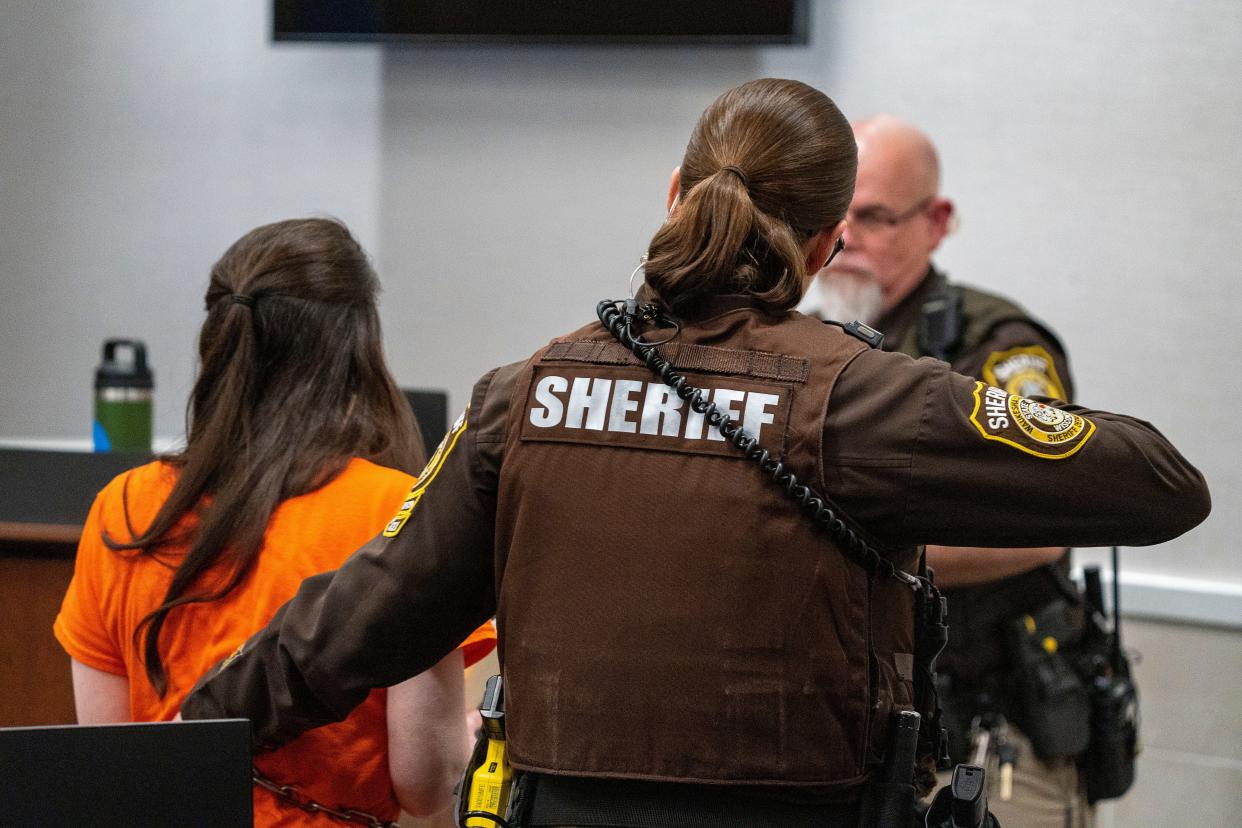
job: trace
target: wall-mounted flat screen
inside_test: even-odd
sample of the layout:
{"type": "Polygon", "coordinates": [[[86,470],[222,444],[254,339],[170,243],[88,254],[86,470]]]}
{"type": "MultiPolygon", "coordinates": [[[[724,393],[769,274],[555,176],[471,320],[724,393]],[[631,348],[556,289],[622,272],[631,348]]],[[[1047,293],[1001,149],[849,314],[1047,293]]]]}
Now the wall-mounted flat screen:
{"type": "Polygon", "coordinates": [[[280,41],[629,43],[799,44],[806,43],[808,0],[274,0],[273,38],[280,41]]]}

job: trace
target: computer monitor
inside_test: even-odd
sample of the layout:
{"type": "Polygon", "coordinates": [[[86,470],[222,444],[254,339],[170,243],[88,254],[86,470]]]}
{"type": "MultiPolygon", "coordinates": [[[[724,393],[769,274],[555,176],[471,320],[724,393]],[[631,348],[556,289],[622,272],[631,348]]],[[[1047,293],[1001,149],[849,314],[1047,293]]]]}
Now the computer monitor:
{"type": "Polygon", "coordinates": [[[519,43],[558,44],[603,43],[668,44],[806,44],[809,0],[578,0],[499,2],[490,0],[350,0],[273,0],[273,35],[275,40],[375,41],[393,43],[519,43]]]}
{"type": "Polygon", "coordinates": [[[76,726],[0,728],[0,824],[19,826],[126,826],[130,828],[211,828],[253,825],[250,728],[247,719],[76,726]]]}

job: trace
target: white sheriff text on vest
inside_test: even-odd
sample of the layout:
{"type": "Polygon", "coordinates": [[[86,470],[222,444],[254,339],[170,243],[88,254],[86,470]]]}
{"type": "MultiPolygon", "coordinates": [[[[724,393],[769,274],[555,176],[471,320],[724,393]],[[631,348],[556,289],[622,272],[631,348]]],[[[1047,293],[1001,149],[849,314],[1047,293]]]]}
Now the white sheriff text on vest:
{"type": "MultiPolygon", "coordinates": [[[[556,427],[654,435],[674,438],[724,440],[717,428],[705,427],[705,416],[688,407],[672,388],[663,383],[581,376],[569,378],[546,374],[536,385],[534,396],[537,403],[529,412],[530,424],[542,428],[556,427]]],[[[710,390],[710,398],[721,412],[726,414],[758,440],[762,427],[775,421],[771,410],[780,404],[780,396],[776,394],[721,388],[710,390]]]]}

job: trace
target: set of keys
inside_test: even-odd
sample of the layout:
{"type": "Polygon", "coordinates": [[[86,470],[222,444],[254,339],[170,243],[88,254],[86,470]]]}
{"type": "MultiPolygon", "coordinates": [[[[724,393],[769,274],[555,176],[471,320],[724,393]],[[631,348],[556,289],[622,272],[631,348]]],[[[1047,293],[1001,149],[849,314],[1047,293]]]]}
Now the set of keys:
{"type": "Polygon", "coordinates": [[[970,733],[972,754],[971,764],[986,768],[989,754],[994,751],[997,757],[999,774],[999,799],[1003,802],[1011,801],[1013,792],[1013,774],[1018,752],[1017,746],[1008,739],[1008,723],[1004,716],[996,713],[988,713],[976,716],[971,723],[970,733]]]}

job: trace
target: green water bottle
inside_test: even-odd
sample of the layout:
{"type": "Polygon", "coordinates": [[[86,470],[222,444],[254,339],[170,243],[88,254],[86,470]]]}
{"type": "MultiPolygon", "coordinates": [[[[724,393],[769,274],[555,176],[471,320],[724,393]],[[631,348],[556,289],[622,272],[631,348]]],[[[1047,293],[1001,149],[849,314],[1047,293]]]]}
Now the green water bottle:
{"type": "Polygon", "coordinates": [[[145,345],[140,340],[110,339],[104,342],[102,362],[96,371],[93,437],[95,452],[119,452],[150,453],[152,449],[152,423],[153,375],[147,364],[145,345]]]}

